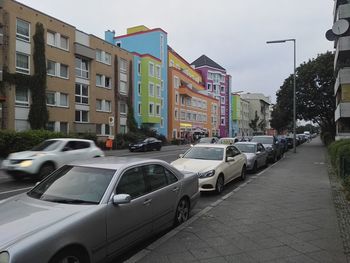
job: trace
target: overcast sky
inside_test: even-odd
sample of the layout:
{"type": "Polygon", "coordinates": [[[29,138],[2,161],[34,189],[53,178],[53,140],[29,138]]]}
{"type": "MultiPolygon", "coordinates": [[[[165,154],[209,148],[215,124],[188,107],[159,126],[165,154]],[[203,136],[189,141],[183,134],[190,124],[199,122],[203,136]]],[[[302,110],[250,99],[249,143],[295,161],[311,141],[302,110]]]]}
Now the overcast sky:
{"type": "Polygon", "coordinates": [[[276,92],[283,83],[283,80],[293,73],[293,43],[267,45],[265,41],[289,38],[297,38],[297,65],[329,50],[333,51],[333,43],[326,40],[324,36],[326,31],[332,27],[333,0],[176,0],[172,1],[164,0],[62,0],[58,1],[36,0],[20,0],[18,1],[68,23],[85,32],[104,38],[104,31],[108,29],[116,31],[117,35],[125,34],[128,27],[139,25],[144,25],[150,28],[161,28],[168,33],[168,44],[190,63],[203,54],[208,56],[226,69],[233,79],[232,91],[258,92],[270,96],[274,102],[276,92]]]}

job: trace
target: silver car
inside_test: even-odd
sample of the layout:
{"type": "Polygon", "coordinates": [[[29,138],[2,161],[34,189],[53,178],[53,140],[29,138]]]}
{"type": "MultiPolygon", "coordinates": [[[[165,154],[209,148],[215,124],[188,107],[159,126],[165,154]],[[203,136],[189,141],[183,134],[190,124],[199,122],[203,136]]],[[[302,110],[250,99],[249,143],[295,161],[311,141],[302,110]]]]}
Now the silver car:
{"type": "Polygon", "coordinates": [[[247,159],[247,170],[251,170],[254,174],[260,167],[266,167],[268,163],[268,152],[267,152],[262,144],[257,142],[238,142],[234,144],[240,151],[246,155],[247,159]]]}
{"type": "Polygon", "coordinates": [[[28,192],[2,201],[0,203],[0,263],[8,263],[33,262],[37,263],[86,262],[99,262],[111,259],[139,241],[155,233],[186,221],[199,196],[198,185],[198,175],[193,173],[183,174],[162,160],[151,160],[131,158],[113,158],[99,158],[63,166],[54,172],[28,192]]]}

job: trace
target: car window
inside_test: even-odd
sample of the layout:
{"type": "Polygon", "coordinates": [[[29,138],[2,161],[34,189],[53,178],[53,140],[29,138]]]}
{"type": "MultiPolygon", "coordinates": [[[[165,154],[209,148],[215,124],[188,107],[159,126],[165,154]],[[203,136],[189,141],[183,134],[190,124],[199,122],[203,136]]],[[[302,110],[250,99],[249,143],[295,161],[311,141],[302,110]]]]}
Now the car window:
{"type": "Polygon", "coordinates": [[[122,176],[117,186],[116,193],[117,194],[129,194],[133,199],[137,197],[141,196],[147,193],[147,190],[144,178],[143,172],[141,167],[136,167],[126,171],[122,176]]]}
{"type": "Polygon", "coordinates": [[[178,181],[178,178],[171,172],[165,168],[164,168],[168,183],[168,184],[172,184],[178,181]]]}
{"type": "Polygon", "coordinates": [[[241,154],[240,150],[239,150],[234,146],[229,147],[233,149],[234,156],[241,154]]]}
{"type": "Polygon", "coordinates": [[[234,156],[234,151],[232,147],[227,147],[226,153],[226,157],[234,157],[235,155],[234,156]]]}
{"type": "Polygon", "coordinates": [[[253,144],[237,143],[239,144],[235,144],[235,145],[241,152],[246,153],[254,153],[256,148],[257,147],[253,144]]]}
{"type": "Polygon", "coordinates": [[[36,146],[35,146],[30,150],[35,151],[51,151],[55,150],[60,146],[62,142],[58,140],[48,140],[46,141],[45,141],[36,146]]]}
{"type": "Polygon", "coordinates": [[[34,198],[52,202],[72,204],[98,204],[101,200],[116,170],[88,167],[72,166],[66,165],[57,170],[45,180],[31,190],[28,195],[34,198]]]}
{"type": "Polygon", "coordinates": [[[263,146],[260,144],[257,145],[257,150],[261,152],[263,152],[265,150],[263,146]]]}
{"type": "Polygon", "coordinates": [[[85,149],[90,147],[90,143],[85,141],[76,141],[75,144],[75,149],[85,149]]]}
{"type": "Polygon", "coordinates": [[[145,176],[145,179],[147,183],[147,185],[149,185],[151,189],[151,191],[154,191],[161,188],[166,186],[167,184],[167,179],[163,166],[154,164],[150,164],[152,165],[147,165],[143,167],[144,172],[145,176]]]}

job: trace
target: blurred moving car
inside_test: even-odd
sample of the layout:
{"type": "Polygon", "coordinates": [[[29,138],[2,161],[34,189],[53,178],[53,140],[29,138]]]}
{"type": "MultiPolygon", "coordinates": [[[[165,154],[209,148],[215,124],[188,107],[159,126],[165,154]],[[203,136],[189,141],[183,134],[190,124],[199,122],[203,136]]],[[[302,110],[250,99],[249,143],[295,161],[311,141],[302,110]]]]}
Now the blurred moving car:
{"type": "Polygon", "coordinates": [[[232,145],[240,140],[237,139],[239,138],[233,137],[234,138],[230,137],[223,137],[225,138],[220,138],[217,143],[219,144],[223,144],[232,145]]]}
{"type": "Polygon", "coordinates": [[[139,151],[149,151],[156,150],[160,151],[162,146],[162,141],[152,137],[150,137],[143,140],[140,140],[135,143],[133,143],[129,144],[129,148],[130,152],[139,151]]]}
{"type": "Polygon", "coordinates": [[[180,155],[180,158],[171,163],[174,167],[181,171],[186,171],[197,172],[199,177],[199,191],[215,191],[220,194],[224,190],[224,185],[236,178],[240,176],[243,181],[246,175],[246,158],[234,145],[216,144],[211,145],[207,144],[197,144],[188,150],[184,155],[180,155]]]}
{"type": "Polygon", "coordinates": [[[244,153],[247,159],[247,170],[251,170],[254,174],[260,167],[266,167],[268,164],[268,154],[264,147],[261,143],[253,142],[238,142],[234,145],[243,153],[244,153]]]}
{"type": "Polygon", "coordinates": [[[175,224],[181,224],[189,218],[190,212],[196,203],[199,196],[198,185],[198,175],[191,173],[183,174],[164,161],[132,158],[123,158],[107,157],[66,165],[57,170],[27,193],[15,196],[0,202],[0,261],[9,263],[16,262],[57,263],[72,262],[89,263],[109,261],[136,243],[175,224]]]}
{"type": "Polygon", "coordinates": [[[15,179],[21,179],[24,177],[31,177],[40,180],[44,178],[56,169],[67,163],[77,160],[82,160],[97,157],[104,157],[104,152],[99,148],[98,148],[92,140],[65,138],[59,138],[57,139],[51,139],[47,140],[27,151],[12,153],[3,161],[2,165],[4,170],[15,179]]]}
{"type": "Polygon", "coordinates": [[[282,148],[279,143],[277,138],[274,136],[270,136],[267,135],[263,136],[254,136],[251,141],[253,142],[257,142],[262,143],[268,153],[268,157],[269,161],[274,162],[275,162],[283,156],[283,152],[282,148]]]}

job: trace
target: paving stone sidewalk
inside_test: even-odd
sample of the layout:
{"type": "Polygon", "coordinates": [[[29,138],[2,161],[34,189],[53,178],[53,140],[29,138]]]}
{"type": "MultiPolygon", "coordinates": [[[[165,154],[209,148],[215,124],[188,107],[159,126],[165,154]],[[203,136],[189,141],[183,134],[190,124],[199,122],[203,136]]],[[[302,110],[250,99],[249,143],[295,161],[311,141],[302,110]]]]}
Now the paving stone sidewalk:
{"type": "Polygon", "coordinates": [[[328,176],[325,150],[318,138],[311,142],[298,147],[296,154],[289,152],[283,159],[260,175],[253,176],[244,184],[208,208],[191,218],[189,222],[172,231],[130,259],[129,262],[213,262],[217,263],[226,262],[348,262],[343,248],[347,243],[343,243],[341,230],[348,231],[343,226],[339,228],[336,210],[333,200],[330,180],[328,176]]]}

